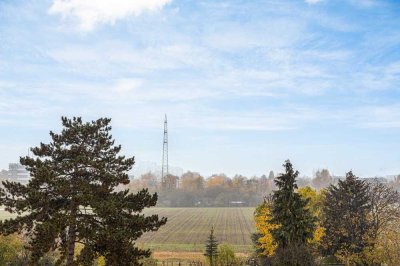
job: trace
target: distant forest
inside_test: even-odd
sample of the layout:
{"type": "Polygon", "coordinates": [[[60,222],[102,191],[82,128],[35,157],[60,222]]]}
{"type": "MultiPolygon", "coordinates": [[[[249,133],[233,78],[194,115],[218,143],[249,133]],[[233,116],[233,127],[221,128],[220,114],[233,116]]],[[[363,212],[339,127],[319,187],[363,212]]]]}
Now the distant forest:
{"type": "MultiPolygon", "coordinates": [[[[179,177],[174,175],[167,175],[162,182],[154,173],[150,172],[144,174],[137,178],[133,179],[129,185],[129,189],[133,191],[137,191],[143,188],[148,188],[150,192],[157,192],[159,196],[158,206],[163,207],[191,207],[195,206],[202,207],[213,207],[258,206],[264,199],[264,197],[272,193],[276,188],[274,180],[275,174],[271,170],[268,176],[263,175],[260,177],[255,176],[250,178],[241,175],[237,175],[230,177],[224,174],[215,174],[210,177],[205,178],[198,173],[189,171],[179,177]]],[[[296,181],[299,187],[304,187],[309,186],[318,190],[337,183],[342,177],[333,177],[327,169],[317,170],[313,178],[300,178],[296,181]]],[[[393,180],[387,180],[383,178],[366,178],[365,180],[369,182],[378,182],[385,183],[393,187],[397,190],[400,190],[400,175],[393,180]]]]}

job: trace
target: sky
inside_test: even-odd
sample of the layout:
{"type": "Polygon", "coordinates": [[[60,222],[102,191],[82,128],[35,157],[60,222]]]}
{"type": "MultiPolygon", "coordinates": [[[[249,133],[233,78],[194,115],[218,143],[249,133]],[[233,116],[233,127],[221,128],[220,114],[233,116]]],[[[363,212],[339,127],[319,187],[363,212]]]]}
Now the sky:
{"type": "Polygon", "coordinates": [[[283,161],[289,158],[302,175],[311,175],[318,169],[327,168],[335,175],[343,175],[350,170],[361,177],[400,174],[400,2],[396,0],[242,0],[221,1],[213,0],[0,0],[0,169],[7,169],[10,162],[17,162],[20,156],[27,154],[29,148],[50,140],[48,131],[60,132],[62,116],[80,116],[87,121],[103,117],[112,117],[113,135],[125,155],[134,156],[137,162],[161,162],[164,113],[168,115],[170,164],[207,175],[215,173],[254,175],[268,174],[271,169],[281,173],[283,161]]]}

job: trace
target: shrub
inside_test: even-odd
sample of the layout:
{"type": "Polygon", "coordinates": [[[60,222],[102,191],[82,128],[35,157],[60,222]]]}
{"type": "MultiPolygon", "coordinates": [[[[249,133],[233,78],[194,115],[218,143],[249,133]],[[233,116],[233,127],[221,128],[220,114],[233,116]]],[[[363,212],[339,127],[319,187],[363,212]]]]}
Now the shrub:
{"type": "Polygon", "coordinates": [[[218,252],[217,265],[222,266],[230,266],[237,265],[237,261],[233,248],[228,244],[222,244],[218,246],[218,252]]]}
{"type": "Polygon", "coordinates": [[[309,248],[303,244],[290,244],[284,248],[279,248],[276,252],[272,260],[272,265],[281,266],[312,266],[316,265],[314,258],[309,248]]]}
{"type": "Polygon", "coordinates": [[[12,235],[4,236],[0,236],[0,265],[6,265],[10,262],[17,259],[24,251],[24,245],[23,241],[16,235],[14,234],[12,235]]]}

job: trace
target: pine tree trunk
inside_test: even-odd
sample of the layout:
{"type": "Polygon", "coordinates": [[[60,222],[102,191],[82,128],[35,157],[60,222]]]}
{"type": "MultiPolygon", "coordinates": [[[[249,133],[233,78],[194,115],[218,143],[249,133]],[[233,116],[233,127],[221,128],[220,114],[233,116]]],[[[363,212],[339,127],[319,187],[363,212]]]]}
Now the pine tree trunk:
{"type": "Polygon", "coordinates": [[[69,242],[68,245],[68,249],[67,266],[72,266],[74,262],[74,256],[75,246],[76,234],[75,225],[71,225],[68,230],[68,238],[69,242]]]}
{"type": "Polygon", "coordinates": [[[72,220],[71,218],[72,221],[68,229],[68,247],[67,266],[73,266],[74,264],[74,254],[75,250],[76,232],[76,223],[75,225],[76,219],[76,215],[77,211],[75,207],[73,207],[71,212],[72,220]]]}

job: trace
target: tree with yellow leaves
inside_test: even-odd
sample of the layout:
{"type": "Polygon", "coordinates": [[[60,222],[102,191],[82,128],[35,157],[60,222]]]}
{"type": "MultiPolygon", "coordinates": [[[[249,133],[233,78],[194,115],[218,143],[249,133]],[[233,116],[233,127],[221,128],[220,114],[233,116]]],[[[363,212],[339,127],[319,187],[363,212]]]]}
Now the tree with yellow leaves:
{"type": "Polygon", "coordinates": [[[325,229],[321,223],[322,217],[322,209],[324,197],[324,190],[319,190],[319,191],[308,186],[297,189],[298,192],[303,199],[308,199],[307,208],[310,210],[314,217],[317,217],[317,220],[315,226],[314,234],[312,239],[309,239],[308,243],[312,246],[315,253],[321,244],[321,240],[325,233],[325,229]]]}
{"type": "Polygon", "coordinates": [[[272,224],[270,223],[271,217],[271,209],[272,203],[271,198],[265,198],[264,203],[257,207],[254,214],[255,223],[257,231],[257,239],[256,244],[259,251],[260,255],[268,256],[268,257],[273,255],[277,247],[277,243],[274,240],[271,234],[271,230],[272,230],[278,227],[278,225],[272,224]]]}
{"type": "MultiPolygon", "coordinates": [[[[255,235],[257,237],[256,242],[256,246],[259,255],[269,257],[273,256],[277,248],[277,244],[274,240],[270,231],[276,228],[280,225],[272,224],[270,223],[271,217],[271,213],[272,201],[271,197],[266,197],[263,203],[256,208],[254,215],[255,223],[257,231],[255,235]]],[[[304,200],[308,199],[307,207],[314,216],[318,218],[313,236],[314,237],[308,240],[308,244],[313,247],[313,250],[316,251],[320,245],[321,239],[324,234],[324,229],[320,222],[321,212],[324,194],[323,190],[318,191],[308,186],[298,189],[297,191],[304,200]]]]}

